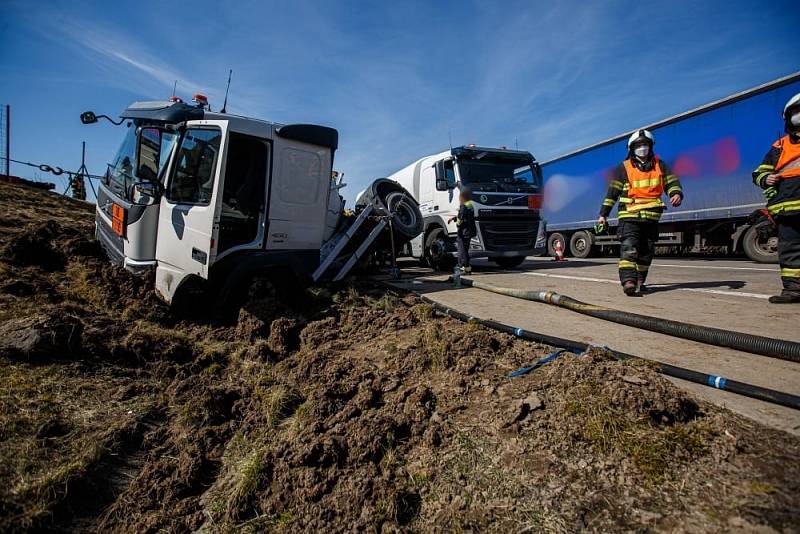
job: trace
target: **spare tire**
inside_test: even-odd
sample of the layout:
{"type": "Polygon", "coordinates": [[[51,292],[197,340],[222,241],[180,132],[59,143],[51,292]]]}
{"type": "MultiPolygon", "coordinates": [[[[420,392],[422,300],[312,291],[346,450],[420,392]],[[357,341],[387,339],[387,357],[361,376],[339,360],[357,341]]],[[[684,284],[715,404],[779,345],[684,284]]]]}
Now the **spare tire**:
{"type": "Polygon", "coordinates": [[[423,228],[423,218],[420,210],[416,202],[404,191],[393,191],[387,195],[385,202],[388,210],[392,215],[392,222],[395,235],[405,241],[411,240],[422,232],[423,228]]]}
{"type": "Polygon", "coordinates": [[[398,183],[389,179],[381,178],[372,182],[358,197],[356,201],[356,208],[363,208],[371,204],[377,215],[385,216],[391,214],[396,247],[400,247],[421,233],[424,225],[422,214],[416,201],[409,192],[398,183]]]}

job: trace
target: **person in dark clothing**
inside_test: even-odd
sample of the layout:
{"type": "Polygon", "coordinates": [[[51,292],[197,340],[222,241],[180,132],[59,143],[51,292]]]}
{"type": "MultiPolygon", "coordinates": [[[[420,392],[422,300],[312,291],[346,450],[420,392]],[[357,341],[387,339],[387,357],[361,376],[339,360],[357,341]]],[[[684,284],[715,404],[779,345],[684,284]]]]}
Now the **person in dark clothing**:
{"type": "Polygon", "coordinates": [[[656,140],[650,131],[642,129],[629,137],[627,158],[614,170],[606,196],[601,207],[598,224],[604,227],[614,205],[619,201],[617,235],[620,241],[619,277],[625,294],[632,297],[645,291],[645,281],[655,253],[655,244],[658,238],[658,223],[667,205],[660,199],[664,194],[668,195],[670,206],[677,207],[682,204],[683,192],[679,178],[673,174],[668,165],[652,151],[656,140]]]}
{"type": "Polygon", "coordinates": [[[471,199],[471,190],[465,186],[461,186],[459,196],[460,205],[457,217],[451,218],[448,222],[456,221],[457,230],[458,266],[467,274],[471,273],[471,269],[469,253],[469,245],[472,238],[477,234],[475,222],[474,208],[471,199]]]}
{"type": "Polygon", "coordinates": [[[770,297],[769,302],[776,304],[800,303],[800,92],[787,102],[783,112],[784,126],[787,134],[775,142],[759,166],[752,173],[754,184],[764,190],[769,213],[777,225],[778,235],[778,251],[783,289],[781,294],[770,297]]]}

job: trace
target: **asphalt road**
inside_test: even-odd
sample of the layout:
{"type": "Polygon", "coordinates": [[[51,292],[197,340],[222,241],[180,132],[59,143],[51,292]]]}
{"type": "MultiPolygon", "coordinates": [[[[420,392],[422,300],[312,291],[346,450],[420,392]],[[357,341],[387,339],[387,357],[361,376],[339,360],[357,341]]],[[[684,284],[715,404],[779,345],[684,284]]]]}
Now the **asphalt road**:
{"type": "MultiPolygon", "coordinates": [[[[778,267],[743,260],[711,259],[656,258],[648,281],[652,292],[642,297],[627,297],[622,293],[617,277],[616,259],[608,258],[555,262],[547,258],[529,258],[518,270],[504,271],[487,262],[476,261],[474,278],[505,287],[555,291],[587,302],[648,315],[800,342],[800,305],[771,305],[766,299],[780,288],[778,267]]],[[[601,320],[544,304],[515,299],[472,288],[456,289],[447,284],[425,282],[445,279],[447,275],[420,267],[415,261],[400,260],[404,278],[400,284],[446,305],[477,317],[495,320],[541,333],[591,343],[682,367],[800,395],[800,364],[698,343],[601,320]]],[[[768,425],[800,435],[800,411],[787,408],[680,380],[672,380],[699,396],[768,425]]]]}

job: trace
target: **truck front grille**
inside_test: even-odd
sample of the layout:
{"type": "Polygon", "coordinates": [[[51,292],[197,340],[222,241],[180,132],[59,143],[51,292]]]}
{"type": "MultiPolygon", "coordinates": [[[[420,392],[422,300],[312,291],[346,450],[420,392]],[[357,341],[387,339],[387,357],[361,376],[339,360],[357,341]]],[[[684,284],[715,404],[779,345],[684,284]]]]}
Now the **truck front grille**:
{"type": "Polygon", "coordinates": [[[485,248],[489,251],[500,251],[529,250],[535,248],[539,222],[518,221],[520,222],[480,222],[479,226],[482,236],[485,248]]]}

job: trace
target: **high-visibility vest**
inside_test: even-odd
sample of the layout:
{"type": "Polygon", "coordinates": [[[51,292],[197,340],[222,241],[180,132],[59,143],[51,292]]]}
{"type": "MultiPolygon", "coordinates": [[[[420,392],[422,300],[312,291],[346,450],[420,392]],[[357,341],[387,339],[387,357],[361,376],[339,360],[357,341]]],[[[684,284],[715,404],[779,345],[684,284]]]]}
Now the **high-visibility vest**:
{"type": "Polygon", "coordinates": [[[780,156],[775,166],[775,174],[779,174],[783,179],[800,177],[800,143],[792,143],[787,135],[775,142],[774,147],[780,149],[780,156]]]}
{"type": "Polygon", "coordinates": [[[625,197],[618,200],[625,204],[628,211],[637,211],[643,209],[665,207],[660,197],[664,192],[664,177],[658,156],[654,156],[652,168],[648,171],[641,170],[632,163],[631,159],[627,159],[623,162],[628,182],[628,189],[625,197]]]}

